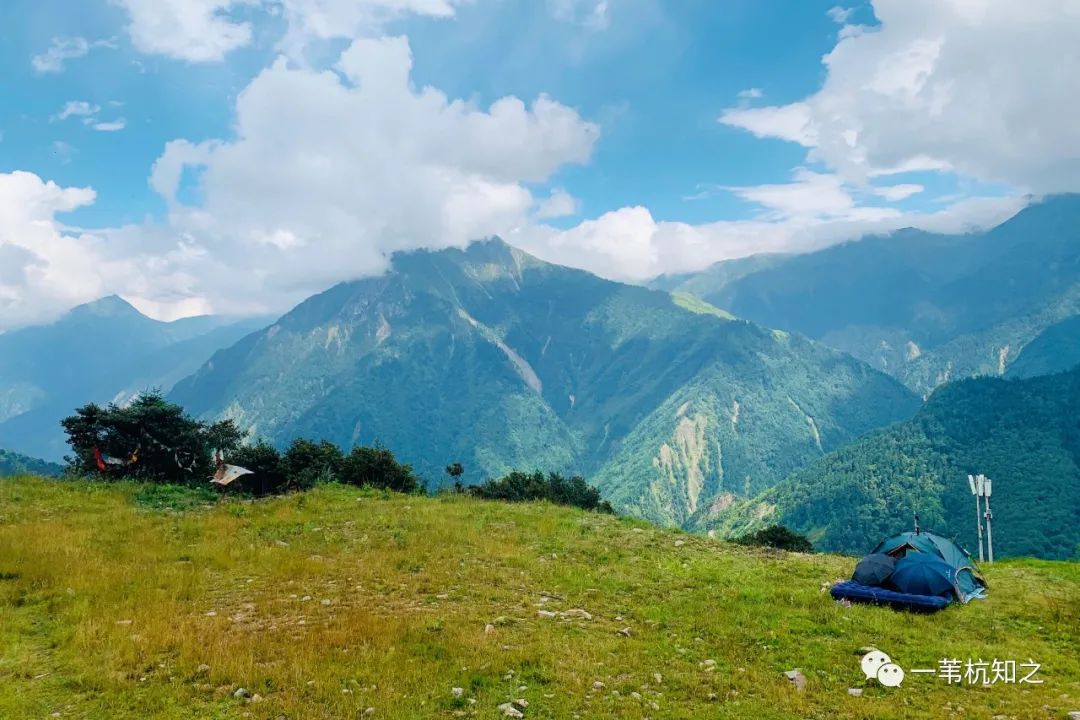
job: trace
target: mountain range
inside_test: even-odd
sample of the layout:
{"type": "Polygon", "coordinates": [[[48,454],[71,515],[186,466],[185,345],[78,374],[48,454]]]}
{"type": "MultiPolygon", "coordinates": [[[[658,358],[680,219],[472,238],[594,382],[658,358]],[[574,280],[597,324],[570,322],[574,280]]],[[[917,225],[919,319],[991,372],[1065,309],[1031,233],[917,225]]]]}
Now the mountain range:
{"type": "MultiPolygon", "coordinates": [[[[663,289],[690,293],[741,318],[770,327],[796,332],[847,352],[892,375],[923,396],[949,380],[980,375],[1005,375],[1030,343],[1053,326],[1080,313],[1080,196],[1063,194],[1032,204],[1005,222],[989,230],[959,235],[941,235],[908,229],[885,236],[869,237],[801,255],[766,255],[723,262],[696,274],[660,278],[652,285],[663,289]]],[[[1080,354],[1073,345],[1068,358],[1080,362],[1080,354]]],[[[1053,368],[1061,371],[1063,359],[1054,359],[1053,368]]],[[[1075,323],[1064,328],[1078,337],[1075,323]]]]}
{"type": "Polygon", "coordinates": [[[966,475],[979,472],[993,479],[992,497],[994,545],[998,555],[1025,555],[1062,559],[1080,557],[1080,370],[1020,380],[981,378],[951,383],[936,391],[915,418],[869,435],[812,464],[751,501],[736,503],[713,520],[722,532],[733,535],[775,521],[807,534],[819,549],[864,553],[883,537],[909,528],[916,512],[924,526],[960,539],[970,550],[976,548],[975,510],[966,475]]]}
{"type": "Polygon", "coordinates": [[[919,399],[896,381],[849,356],[803,338],[735,320],[699,300],[605,280],[585,272],[548,264],[493,238],[465,249],[399,254],[385,276],[344,283],[306,301],[268,327],[215,354],[205,366],[174,388],[171,398],[199,416],[230,416],[256,435],[281,445],[298,436],[327,439],[343,446],[381,442],[415,466],[432,486],[441,483],[445,464],[463,462],[467,481],[478,481],[517,468],[582,472],[622,510],[666,524],[682,525],[721,496],[748,497],[867,431],[913,415],[919,399]]]}
{"type": "Polygon", "coordinates": [[[30,327],[0,334],[0,446],[49,460],[60,460],[66,450],[59,420],[87,402],[123,401],[148,388],[170,389],[178,380],[195,371],[215,350],[228,346],[267,321],[259,318],[243,319],[209,316],[193,317],[166,323],[148,318],[120,297],[112,296],[77,307],[50,325],[30,327]]]}

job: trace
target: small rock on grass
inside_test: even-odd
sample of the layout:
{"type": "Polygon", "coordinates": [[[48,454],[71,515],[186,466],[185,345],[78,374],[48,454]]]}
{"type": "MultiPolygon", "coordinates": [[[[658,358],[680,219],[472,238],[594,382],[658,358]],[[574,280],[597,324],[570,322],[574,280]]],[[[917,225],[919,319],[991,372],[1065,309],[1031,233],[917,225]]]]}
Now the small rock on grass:
{"type": "Polygon", "coordinates": [[[1080,720],[1080,711],[1072,711],[1067,714],[1067,720],[1080,720]]]}
{"type": "Polygon", "coordinates": [[[798,668],[785,672],[784,675],[796,689],[796,690],[801,692],[805,689],[807,681],[805,677],[798,668]]]}
{"type": "Polygon", "coordinates": [[[498,706],[498,709],[504,717],[517,718],[524,718],[523,714],[519,709],[515,707],[513,703],[507,702],[498,706]]]}
{"type": "Polygon", "coordinates": [[[606,687],[605,683],[604,683],[600,681],[595,681],[592,686],[594,690],[600,690],[605,688],[606,687]]]}
{"type": "Polygon", "coordinates": [[[863,694],[863,689],[859,688],[849,688],[847,692],[850,696],[857,697],[861,697],[863,694]]]}
{"type": "Polygon", "coordinates": [[[240,687],[233,693],[233,697],[239,699],[247,697],[249,693],[244,687],[240,687]]]}
{"type": "Polygon", "coordinates": [[[451,693],[454,698],[459,698],[463,697],[464,692],[463,688],[459,687],[454,687],[451,689],[451,693]]]}
{"type": "Polygon", "coordinates": [[[625,627],[617,631],[617,635],[624,637],[631,637],[631,628],[625,627]]]}

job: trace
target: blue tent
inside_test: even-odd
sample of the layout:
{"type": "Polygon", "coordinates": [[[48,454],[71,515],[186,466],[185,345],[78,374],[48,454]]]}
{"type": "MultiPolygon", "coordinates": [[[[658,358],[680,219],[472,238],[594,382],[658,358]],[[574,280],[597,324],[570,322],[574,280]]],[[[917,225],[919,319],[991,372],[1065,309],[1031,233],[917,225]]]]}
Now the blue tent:
{"type": "Polygon", "coordinates": [[[942,536],[928,532],[906,532],[884,539],[872,552],[887,554],[899,560],[920,555],[925,555],[939,558],[953,568],[955,576],[953,580],[956,597],[965,603],[974,598],[984,597],[987,584],[979,573],[973,558],[956,543],[942,536]]]}
{"type": "Polygon", "coordinates": [[[887,582],[889,586],[898,591],[906,594],[945,597],[960,597],[961,593],[957,586],[957,577],[955,568],[940,558],[926,553],[910,553],[896,562],[896,567],[887,582]]]}

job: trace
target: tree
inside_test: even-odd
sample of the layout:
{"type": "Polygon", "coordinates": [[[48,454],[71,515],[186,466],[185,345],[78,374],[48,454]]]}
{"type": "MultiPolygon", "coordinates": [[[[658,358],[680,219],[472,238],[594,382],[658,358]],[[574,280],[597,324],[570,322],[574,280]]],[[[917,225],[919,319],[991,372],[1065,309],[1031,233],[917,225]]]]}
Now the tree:
{"type": "Polygon", "coordinates": [[[317,443],[303,438],[299,438],[293,441],[282,456],[282,471],[286,478],[286,482],[291,486],[304,489],[312,487],[318,483],[331,482],[337,480],[341,472],[344,455],[336,445],[324,440],[317,443]]]}
{"type": "Polygon", "coordinates": [[[229,463],[240,466],[252,471],[252,475],[241,476],[233,485],[248,489],[258,495],[263,495],[283,492],[289,485],[282,466],[282,460],[280,452],[264,440],[260,438],[256,443],[239,447],[227,454],[226,459],[229,463]]]}
{"type": "Polygon", "coordinates": [[[455,462],[446,466],[445,471],[448,476],[452,479],[454,490],[455,492],[460,493],[464,491],[460,478],[464,472],[464,466],[459,462],[455,462]]]}
{"type": "Polygon", "coordinates": [[[142,394],[124,407],[112,403],[105,407],[92,403],[77,409],[76,414],[61,420],[73,454],[65,458],[72,473],[83,475],[102,475],[107,478],[132,478],[151,482],[206,483],[213,471],[213,454],[216,449],[231,451],[239,445],[242,435],[233,422],[228,420],[212,424],[203,423],[188,416],[180,406],[167,402],[158,390],[152,390],[142,394]],[[99,454],[105,466],[104,472],[98,466],[99,454]]]}
{"type": "Polygon", "coordinates": [[[556,504],[573,506],[613,515],[614,511],[609,502],[601,499],[599,491],[590,485],[580,476],[565,477],[558,473],[532,472],[512,471],[504,477],[473,486],[469,488],[470,493],[479,498],[519,502],[541,500],[546,500],[556,504]]]}
{"type": "Polygon", "coordinates": [[[416,492],[421,489],[420,481],[413,472],[411,465],[399,463],[391,451],[385,448],[356,446],[343,460],[339,480],[344,483],[361,486],[379,488],[408,493],[416,492]]]}

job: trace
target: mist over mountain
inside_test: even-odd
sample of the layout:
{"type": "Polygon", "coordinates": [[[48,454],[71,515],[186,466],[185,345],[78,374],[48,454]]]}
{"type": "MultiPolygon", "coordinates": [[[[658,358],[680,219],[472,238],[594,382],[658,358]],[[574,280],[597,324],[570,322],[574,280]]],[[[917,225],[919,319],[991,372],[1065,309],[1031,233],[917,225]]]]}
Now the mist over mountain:
{"type": "Polygon", "coordinates": [[[1003,375],[1027,345],[1050,326],[1080,313],[1080,195],[1061,195],[1030,206],[1007,221],[987,231],[958,235],[940,235],[912,230],[858,240],[804,255],[762,256],[721,263],[702,272],[676,279],[664,278],[658,282],[669,289],[689,292],[740,317],[771,327],[798,332],[849,353],[898,378],[921,395],[944,383],[973,375],[1003,375]]]}
{"type": "Polygon", "coordinates": [[[665,523],[681,524],[723,492],[742,496],[759,491],[863,432],[912,415],[919,400],[894,380],[841,353],[800,338],[731,319],[701,301],[604,280],[588,273],[545,263],[496,239],[472,244],[468,249],[399,254],[387,275],[341,284],[304,302],[271,326],[214,355],[203,368],[176,386],[170,398],[203,417],[232,416],[252,434],[283,444],[300,435],[345,445],[382,442],[437,486],[447,462],[463,462],[469,482],[492,477],[514,468],[580,472],[595,480],[620,509],[665,523]]]}
{"type": "Polygon", "coordinates": [[[264,324],[266,320],[205,316],[188,318],[167,323],[148,318],[120,297],[112,296],[74,308],[53,324],[25,328],[0,335],[0,446],[50,460],[60,460],[67,449],[59,421],[76,407],[89,402],[122,401],[149,387],[170,388],[176,381],[197,369],[212,353],[264,324]]]}

